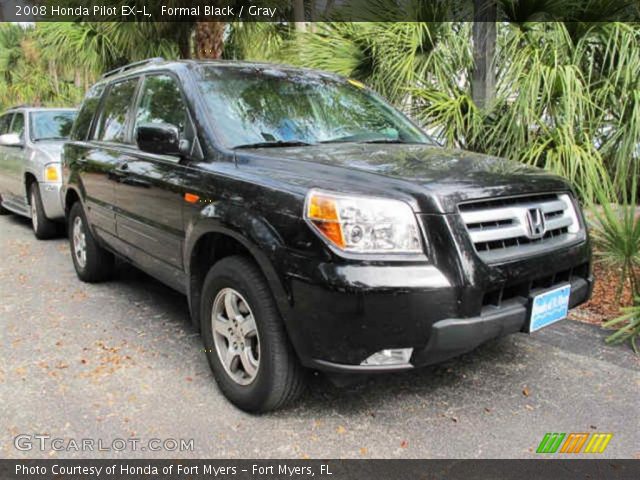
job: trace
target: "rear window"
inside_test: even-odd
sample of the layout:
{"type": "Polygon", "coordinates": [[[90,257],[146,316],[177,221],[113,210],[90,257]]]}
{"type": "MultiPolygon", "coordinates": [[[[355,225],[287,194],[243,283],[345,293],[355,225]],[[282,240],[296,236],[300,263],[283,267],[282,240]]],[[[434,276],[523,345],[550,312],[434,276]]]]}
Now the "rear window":
{"type": "Polygon", "coordinates": [[[82,141],[87,139],[91,126],[93,118],[97,111],[104,88],[104,84],[99,84],[93,86],[87,93],[81,108],[73,125],[70,135],[71,139],[82,141]]]}

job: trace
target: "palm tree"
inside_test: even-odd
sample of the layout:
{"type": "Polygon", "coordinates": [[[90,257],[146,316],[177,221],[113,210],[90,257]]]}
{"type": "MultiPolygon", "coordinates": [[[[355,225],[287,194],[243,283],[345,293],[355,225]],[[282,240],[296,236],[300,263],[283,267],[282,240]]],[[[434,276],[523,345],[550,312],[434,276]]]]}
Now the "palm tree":
{"type": "Polygon", "coordinates": [[[224,36],[226,23],[218,21],[196,22],[195,27],[195,56],[198,58],[218,59],[222,57],[224,50],[224,36]]]}

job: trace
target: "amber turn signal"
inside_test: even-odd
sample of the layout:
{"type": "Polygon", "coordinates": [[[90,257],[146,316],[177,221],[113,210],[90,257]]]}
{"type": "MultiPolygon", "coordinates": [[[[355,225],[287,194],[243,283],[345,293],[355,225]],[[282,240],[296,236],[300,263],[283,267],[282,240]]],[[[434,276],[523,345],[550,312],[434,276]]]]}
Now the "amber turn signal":
{"type": "Polygon", "coordinates": [[[315,192],[309,196],[307,204],[307,218],[327,239],[340,248],[344,248],[345,243],[339,219],[336,199],[315,192]]]}
{"type": "Polygon", "coordinates": [[[200,198],[198,195],[190,193],[185,193],[184,196],[184,200],[189,203],[196,203],[198,202],[200,198]]]}

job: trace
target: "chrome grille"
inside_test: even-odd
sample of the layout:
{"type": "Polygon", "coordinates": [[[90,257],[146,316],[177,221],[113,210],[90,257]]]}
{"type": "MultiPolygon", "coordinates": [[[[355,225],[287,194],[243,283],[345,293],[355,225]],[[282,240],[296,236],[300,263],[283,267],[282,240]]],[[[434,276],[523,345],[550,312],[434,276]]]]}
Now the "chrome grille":
{"type": "Polygon", "coordinates": [[[520,197],[500,198],[460,204],[459,209],[463,221],[477,252],[482,259],[488,262],[496,262],[536,254],[543,250],[557,248],[579,240],[580,226],[572,200],[568,194],[544,194],[539,195],[520,197]]]}

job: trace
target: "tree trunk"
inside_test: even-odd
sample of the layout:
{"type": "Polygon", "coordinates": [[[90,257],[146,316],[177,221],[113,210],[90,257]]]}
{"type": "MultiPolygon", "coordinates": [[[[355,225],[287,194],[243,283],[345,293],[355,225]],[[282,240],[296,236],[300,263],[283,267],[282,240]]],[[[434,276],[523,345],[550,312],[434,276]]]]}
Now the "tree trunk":
{"type": "Polygon", "coordinates": [[[496,40],[497,5],[496,0],[474,0],[473,48],[474,52],[474,68],[472,80],[472,96],[475,104],[482,109],[486,109],[490,107],[495,97],[496,80],[493,68],[496,40]]]}
{"type": "Polygon", "coordinates": [[[293,0],[293,10],[294,22],[296,31],[306,31],[305,13],[304,4],[304,0],[293,0]]]}
{"type": "Polygon", "coordinates": [[[181,23],[178,32],[177,40],[178,46],[180,53],[180,57],[185,59],[189,59],[192,55],[191,48],[191,36],[192,30],[186,21],[185,23],[181,23]]]}
{"type": "Polygon", "coordinates": [[[55,60],[51,59],[49,59],[48,64],[49,74],[51,78],[54,90],[58,96],[60,92],[60,88],[57,69],[56,66],[55,60]]]}
{"type": "Polygon", "coordinates": [[[224,47],[224,40],[225,22],[219,22],[197,22],[195,30],[195,58],[204,59],[218,59],[222,58],[224,47]]]}

